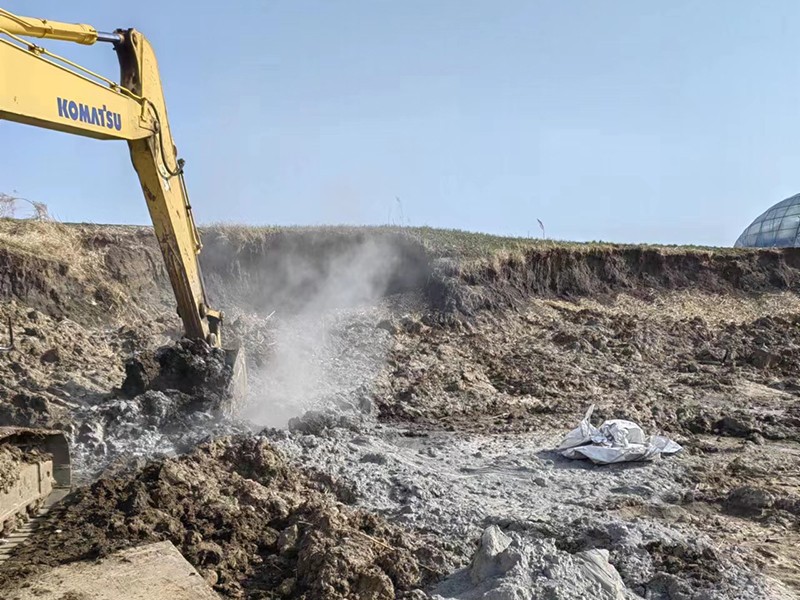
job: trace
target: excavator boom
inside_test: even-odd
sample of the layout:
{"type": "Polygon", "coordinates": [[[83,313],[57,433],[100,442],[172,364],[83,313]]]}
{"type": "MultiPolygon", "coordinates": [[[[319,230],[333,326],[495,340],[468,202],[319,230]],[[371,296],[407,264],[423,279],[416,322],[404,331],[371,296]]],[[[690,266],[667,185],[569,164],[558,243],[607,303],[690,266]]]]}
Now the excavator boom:
{"type": "Polygon", "coordinates": [[[15,15],[4,10],[0,9],[0,29],[10,34],[21,36],[43,38],[72,42],[89,45],[102,40],[103,36],[107,36],[115,34],[99,34],[94,27],[84,24],[72,24],[15,15]]]}
{"type": "MultiPolygon", "coordinates": [[[[214,347],[221,347],[222,313],[209,307],[199,262],[201,242],[194,220],[184,180],[184,162],[178,158],[171,132],[156,58],[151,46],[142,34],[132,28],[103,34],[90,25],[63,23],[14,15],[0,8],[0,119],[102,140],[123,140],[127,142],[161,249],[187,337],[204,340],[214,347]],[[94,73],[31,42],[28,38],[54,39],[88,45],[106,41],[113,44],[120,64],[120,80],[116,82],[94,73]]],[[[44,502],[52,501],[57,489],[68,490],[70,485],[69,449],[64,435],[53,431],[0,428],[0,451],[9,462],[22,451],[24,457],[12,486],[0,486],[0,534],[44,502]]],[[[232,413],[245,393],[246,379],[243,353],[237,350],[225,352],[232,374],[229,389],[229,405],[222,412],[232,413]]],[[[0,347],[0,352],[14,352],[13,331],[9,325],[9,345],[0,347]]]]}
{"type": "Polygon", "coordinates": [[[156,58],[151,46],[142,34],[133,29],[119,30],[111,34],[100,34],[90,25],[62,23],[14,15],[0,8],[0,58],[0,118],[103,140],[126,140],[138,175],[167,268],[187,337],[203,339],[215,346],[221,346],[221,314],[209,307],[204,289],[198,256],[202,246],[194,221],[183,177],[183,162],[178,160],[167,117],[167,111],[156,58]],[[24,40],[20,36],[65,40],[85,44],[107,41],[113,43],[119,59],[121,76],[118,84],[24,40]]]}
{"type": "Polygon", "coordinates": [[[139,178],[177,302],[177,307],[187,337],[205,340],[213,346],[221,347],[221,312],[209,308],[199,263],[199,254],[202,247],[183,178],[184,162],[178,159],[167,116],[166,104],[155,54],[147,39],[133,28],[105,34],[86,24],[72,24],[15,15],[0,8],[0,119],[12,121],[103,140],[125,140],[128,144],[133,164],[139,178]],[[54,39],[89,45],[99,42],[113,43],[119,60],[121,76],[119,82],[107,79],[22,38],[54,39]]]}
{"type": "MultiPolygon", "coordinates": [[[[110,33],[99,32],[91,25],[63,23],[28,17],[20,17],[0,8],[0,119],[97,139],[126,141],[142,188],[171,283],[186,337],[203,340],[215,347],[222,347],[222,313],[209,307],[199,261],[202,246],[184,181],[184,162],[178,158],[170,127],[157,61],[151,45],[143,35],[134,29],[120,29],[110,33]],[[113,81],[55,54],[32,42],[29,38],[60,40],[87,45],[103,42],[113,43],[120,65],[120,80],[113,81]]],[[[225,353],[231,369],[230,406],[235,406],[245,393],[246,379],[243,353],[236,350],[225,353]]],[[[13,336],[9,347],[0,347],[0,351],[13,351],[13,336]]]]}

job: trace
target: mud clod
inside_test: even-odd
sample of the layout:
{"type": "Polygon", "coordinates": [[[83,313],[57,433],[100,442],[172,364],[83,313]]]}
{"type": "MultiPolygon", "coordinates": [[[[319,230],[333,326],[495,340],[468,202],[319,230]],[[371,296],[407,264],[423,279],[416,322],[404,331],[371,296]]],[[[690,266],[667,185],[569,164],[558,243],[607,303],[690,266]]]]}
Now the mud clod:
{"type": "Polygon", "coordinates": [[[0,569],[0,587],[48,565],[104,557],[121,548],[154,541],[171,540],[223,597],[230,598],[263,598],[278,587],[298,598],[336,599],[357,597],[394,598],[394,593],[418,587],[443,573],[440,565],[448,563],[443,552],[428,560],[432,542],[405,532],[375,516],[347,508],[310,484],[307,478],[289,466],[265,441],[254,438],[237,438],[209,443],[183,457],[154,462],[128,479],[103,479],[78,491],[63,510],[59,521],[36,533],[27,546],[0,569]]]}
{"type": "Polygon", "coordinates": [[[126,375],[121,387],[122,391],[131,398],[149,390],[164,392],[178,391],[192,397],[196,403],[211,411],[222,410],[228,400],[227,393],[232,368],[226,363],[224,350],[217,348],[213,348],[202,340],[183,339],[176,343],[159,348],[153,358],[145,356],[137,356],[126,361],[125,370],[126,375]]]}
{"type": "Polygon", "coordinates": [[[57,363],[61,361],[61,357],[60,352],[57,348],[51,348],[43,353],[40,359],[42,363],[48,364],[57,363]]]}
{"type": "Polygon", "coordinates": [[[758,516],[762,514],[764,510],[772,507],[775,503],[775,497],[768,491],[754,487],[747,486],[736,488],[730,491],[724,503],[725,508],[732,513],[747,516],[758,516]]]}

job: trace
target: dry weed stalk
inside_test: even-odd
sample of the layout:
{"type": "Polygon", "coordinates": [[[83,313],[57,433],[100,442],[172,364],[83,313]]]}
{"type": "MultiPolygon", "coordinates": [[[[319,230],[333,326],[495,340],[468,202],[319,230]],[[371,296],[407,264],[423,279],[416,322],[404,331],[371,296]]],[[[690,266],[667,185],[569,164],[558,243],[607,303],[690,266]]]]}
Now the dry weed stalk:
{"type": "Polygon", "coordinates": [[[0,193],[0,218],[11,219],[16,218],[18,207],[20,203],[25,203],[30,205],[33,211],[32,215],[22,219],[36,221],[53,221],[50,215],[46,204],[28,199],[10,195],[5,193],[0,193]]]}
{"type": "Polygon", "coordinates": [[[100,265],[94,253],[87,253],[84,247],[83,238],[80,229],[59,222],[50,215],[47,204],[3,193],[0,193],[0,246],[12,252],[54,260],[67,266],[73,276],[90,279],[100,265]],[[29,205],[33,213],[26,217],[17,217],[21,202],[29,205]]]}

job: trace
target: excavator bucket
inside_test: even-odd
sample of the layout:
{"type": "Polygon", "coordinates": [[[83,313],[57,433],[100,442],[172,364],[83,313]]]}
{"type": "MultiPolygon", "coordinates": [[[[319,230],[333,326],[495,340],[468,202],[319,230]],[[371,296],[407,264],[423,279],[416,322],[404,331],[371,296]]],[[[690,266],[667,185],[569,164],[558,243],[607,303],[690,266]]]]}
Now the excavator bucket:
{"type": "Polygon", "coordinates": [[[224,415],[230,417],[240,413],[246,401],[248,392],[247,378],[246,359],[245,352],[243,347],[225,349],[225,358],[226,364],[231,368],[231,378],[228,384],[227,395],[227,405],[221,408],[224,415]]]}
{"type": "Polygon", "coordinates": [[[14,427],[0,427],[0,528],[4,533],[13,530],[17,524],[40,507],[66,495],[71,487],[71,462],[68,442],[62,432],[51,430],[14,427]]]}

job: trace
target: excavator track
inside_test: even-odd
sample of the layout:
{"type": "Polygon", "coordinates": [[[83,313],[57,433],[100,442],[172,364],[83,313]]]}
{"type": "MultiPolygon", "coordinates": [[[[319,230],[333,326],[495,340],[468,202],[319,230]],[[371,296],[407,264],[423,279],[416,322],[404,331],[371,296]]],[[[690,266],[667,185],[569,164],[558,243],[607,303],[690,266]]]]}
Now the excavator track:
{"type": "Polygon", "coordinates": [[[68,443],[63,432],[43,429],[12,427],[0,427],[0,459],[2,459],[3,471],[0,483],[0,563],[5,562],[15,551],[51,514],[71,491],[71,463],[68,443]]]}
{"type": "Polygon", "coordinates": [[[31,516],[20,526],[4,537],[0,538],[0,566],[12,557],[19,546],[21,546],[30,536],[50,518],[57,518],[58,513],[63,509],[61,501],[69,494],[70,490],[61,488],[53,491],[47,498],[38,510],[31,516]]]}

